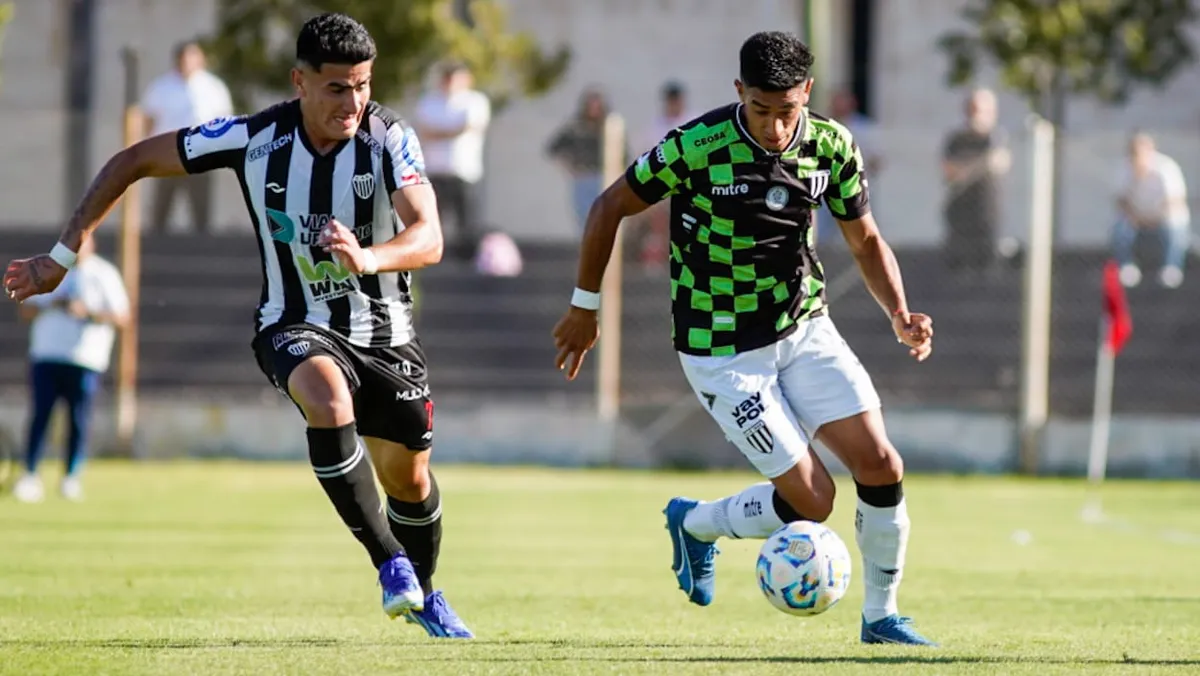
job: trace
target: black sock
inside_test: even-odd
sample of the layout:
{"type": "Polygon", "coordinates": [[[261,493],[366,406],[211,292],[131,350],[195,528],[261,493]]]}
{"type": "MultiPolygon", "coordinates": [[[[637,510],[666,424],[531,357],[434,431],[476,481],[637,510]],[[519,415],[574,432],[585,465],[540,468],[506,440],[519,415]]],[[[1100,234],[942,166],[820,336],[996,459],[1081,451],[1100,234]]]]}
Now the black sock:
{"type": "Polygon", "coordinates": [[[856,481],[857,496],[866,504],[875,507],[884,508],[895,507],[899,505],[904,496],[902,482],[883,486],[866,486],[856,481]]]}
{"type": "Polygon", "coordinates": [[[430,492],[423,501],[415,503],[401,501],[388,496],[388,518],[392,533],[403,546],[410,559],[423,590],[427,596],[433,591],[432,578],[436,568],[442,531],[440,494],[434,475],[430,472],[430,492]]]}
{"type": "Polygon", "coordinates": [[[785,524],[791,523],[797,521],[810,520],[800,514],[776,491],[772,494],[772,505],[775,512],[779,519],[785,524]]]}
{"type": "Polygon", "coordinates": [[[357,441],[354,423],[336,428],[308,428],[307,434],[311,464],[319,482],[345,524],[368,551],[374,566],[378,568],[403,549],[386,526],[371,464],[367,460],[365,450],[357,441]]]}

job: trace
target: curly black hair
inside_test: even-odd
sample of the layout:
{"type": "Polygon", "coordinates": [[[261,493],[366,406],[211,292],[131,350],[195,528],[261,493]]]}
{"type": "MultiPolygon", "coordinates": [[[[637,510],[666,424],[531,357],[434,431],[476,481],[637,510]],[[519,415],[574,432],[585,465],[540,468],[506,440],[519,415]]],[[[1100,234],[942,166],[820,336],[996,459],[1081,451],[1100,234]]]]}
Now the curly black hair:
{"type": "Polygon", "coordinates": [[[375,42],[363,25],[347,15],[338,13],[324,13],[308,20],[300,30],[296,45],[296,59],[318,71],[326,63],[352,65],[374,60],[377,54],[375,42]]]}
{"type": "Polygon", "coordinates": [[[743,43],[740,52],[740,79],[745,86],[768,91],[786,91],[802,84],[808,79],[814,58],[808,47],[793,34],[777,31],[755,33],[743,43]]]}

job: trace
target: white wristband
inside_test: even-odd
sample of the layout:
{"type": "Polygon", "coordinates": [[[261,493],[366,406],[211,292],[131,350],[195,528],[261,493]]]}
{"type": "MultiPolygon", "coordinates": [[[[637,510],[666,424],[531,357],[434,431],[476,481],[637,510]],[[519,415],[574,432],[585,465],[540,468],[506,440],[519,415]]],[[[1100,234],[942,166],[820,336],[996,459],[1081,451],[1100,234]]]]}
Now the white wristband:
{"type": "Polygon", "coordinates": [[[372,275],[378,273],[378,262],[375,253],[369,248],[364,248],[363,251],[365,261],[364,265],[363,275],[372,275]]]}
{"type": "Polygon", "coordinates": [[[595,311],[599,309],[601,296],[600,293],[587,291],[577,287],[574,290],[571,301],[571,305],[582,309],[595,311]]]}
{"type": "Polygon", "coordinates": [[[48,255],[52,260],[63,268],[70,269],[74,266],[77,260],[77,253],[61,242],[57,242],[48,255]]]}

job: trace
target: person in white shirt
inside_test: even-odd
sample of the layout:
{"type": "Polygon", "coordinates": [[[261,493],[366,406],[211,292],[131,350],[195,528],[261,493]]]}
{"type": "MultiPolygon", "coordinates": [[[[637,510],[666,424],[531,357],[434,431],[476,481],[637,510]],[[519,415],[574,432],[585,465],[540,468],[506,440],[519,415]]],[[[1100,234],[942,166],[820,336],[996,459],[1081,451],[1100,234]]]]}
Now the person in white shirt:
{"type": "MultiPolygon", "coordinates": [[[[639,152],[654,148],[669,132],[696,117],[689,109],[684,85],[676,81],[669,81],[663,85],[661,92],[661,110],[653,119],[638,145],[639,152]]],[[[668,242],[669,201],[665,200],[647,209],[644,218],[646,229],[641,245],[640,259],[643,265],[649,268],[664,268],[667,261],[668,242]]]]}
{"type": "MultiPolygon", "coordinates": [[[[224,82],[206,69],[206,58],[201,48],[196,42],[186,42],[177,46],[175,52],[175,69],[152,81],[143,94],[141,107],[146,120],[146,135],[153,136],[183,128],[189,128],[216,118],[232,116],[233,108],[230,92],[224,82]]],[[[195,230],[207,233],[211,224],[212,177],[209,173],[183,177],[158,178],[151,208],[151,227],[159,232],[166,230],[173,201],[177,193],[184,192],[188,195],[195,230]]]]}
{"type": "Polygon", "coordinates": [[[1153,138],[1144,133],[1135,133],[1131,139],[1129,148],[1130,160],[1119,172],[1116,189],[1119,217],[1113,232],[1113,254],[1120,266],[1120,279],[1125,286],[1132,287],[1140,284],[1142,273],[1134,259],[1133,246],[1139,233],[1155,232],[1161,239],[1163,247],[1163,264],[1159,273],[1159,283],[1166,288],[1178,288],[1183,282],[1183,268],[1190,241],[1190,215],[1183,172],[1174,160],[1157,150],[1153,138]]]}
{"type": "Polygon", "coordinates": [[[25,458],[25,474],[14,487],[14,497],[23,502],[37,502],[43,498],[43,486],[36,472],[43,454],[46,434],[54,407],[60,399],[68,405],[70,426],[65,457],[65,471],[59,490],[69,500],[82,500],[82,488],[79,477],[86,448],[93,400],[100,384],[101,375],[108,369],[117,328],[125,325],[129,315],[129,302],[121,274],[113,265],[95,254],[93,240],[88,238],[78,253],[78,261],[55,291],[30,298],[19,307],[22,319],[31,322],[29,353],[30,360],[31,410],[25,458]]]}
{"type": "Polygon", "coordinates": [[[484,174],[483,154],[486,131],[491,120],[491,106],[487,95],[473,89],[473,75],[463,63],[450,63],[442,67],[438,88],[423,95],[416,106],[413,123],[422,143],[425,171],[437,195],[441,222],[454,221],[459,245],[454,248],[460,259],[469,260],[474,255],[482,226],[480,222],[480,182],[484,174]]]}

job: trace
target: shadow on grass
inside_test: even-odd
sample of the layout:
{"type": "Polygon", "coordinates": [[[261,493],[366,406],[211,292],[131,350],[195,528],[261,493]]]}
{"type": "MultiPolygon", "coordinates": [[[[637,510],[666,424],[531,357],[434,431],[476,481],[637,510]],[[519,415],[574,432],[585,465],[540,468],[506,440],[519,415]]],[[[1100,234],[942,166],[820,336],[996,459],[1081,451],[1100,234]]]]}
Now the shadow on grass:
{"type": "MultiPolygon", "coordinates": [[[[432,643],[418,636],[412,640],[360,641],[318,637],[287,637],[283,638],[104,639],[0,639],[0,647],[60,650],[81,649],[154,650],[199,650],[362,647],[411,650],[416,647],[434,649],[433,653],[423,654],[406,653],[405,660],[413,662],[438,662],[451,661],[512,664],[546,662],[581,663],[746,664],[913,664],[936,665],[972,664],[1009,665],[1084,665],[1095,666],[1126,665],[1163,667],[1180,666],[1200,666],[1200,659],[1163,659],[1125,655],[1119,658],[1010,655],[956,655],[921,649],[904,654],[854,655],[781,655],[735,656],[703,653],[715,649],[736,649],[736,646],[701,646],[689,644],[657,644],[631,641],[515,640],[440,641],[432,643]],[[489,655],[469,648],[478,647],[485,651],[508,648],[540,648],[570,650],[625,650],[674,649],[702,653],[676,656],[602,655],[489,655]],[[455,654],[448,654],[445,650],[469,649],[455,654]]],[[[882,646],[868,650],[889,650],[882,646]]]]}

